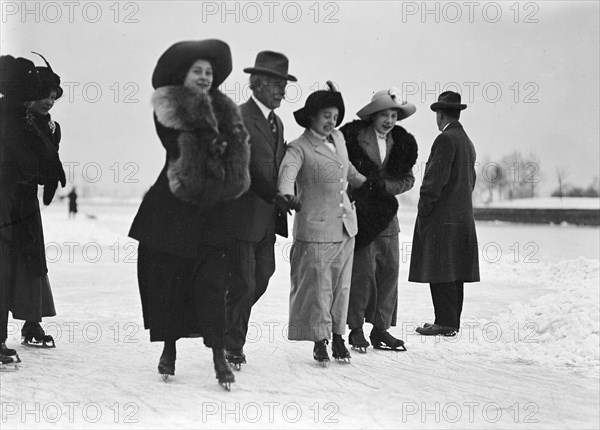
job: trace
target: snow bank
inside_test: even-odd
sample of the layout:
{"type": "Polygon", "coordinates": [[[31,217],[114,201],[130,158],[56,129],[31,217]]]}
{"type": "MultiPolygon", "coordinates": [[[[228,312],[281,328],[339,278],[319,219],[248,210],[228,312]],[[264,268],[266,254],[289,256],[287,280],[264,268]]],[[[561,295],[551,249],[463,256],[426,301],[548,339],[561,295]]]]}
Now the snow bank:
{"type": "Polygon", "coordinates": [[[466,322],[462,331],[466,331],[472,341],[466,343],[467,353],[475,353],[488,358],[501,356],[512,361],[530,364],[542,364],[557,367],[571,367],[586,373],[598,375],[600,369],[599,308],[599,261],[581,257],[574,260],[563,261],[557,264],[549,265],[538,264],[509,269],[505,267],[496,267],[491,270],[499,283],[525,282],[525,289],[529,283],[532,288],[543,290],[547,288],[555,291],[540,296],[526,303],[511,303],[506,312],[489,319],[480,319],[475,322],[466,322]]]}

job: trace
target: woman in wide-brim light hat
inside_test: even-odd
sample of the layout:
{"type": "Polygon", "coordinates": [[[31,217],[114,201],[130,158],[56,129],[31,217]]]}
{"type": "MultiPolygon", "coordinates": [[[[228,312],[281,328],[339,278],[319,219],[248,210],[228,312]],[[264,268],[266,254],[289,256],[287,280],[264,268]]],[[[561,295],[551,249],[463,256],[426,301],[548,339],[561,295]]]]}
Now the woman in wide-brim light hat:
{"type": "Polygon", "coordinates": [[[357,188],[367,180],[349,162],[343,135],[335,128],[342,122],[345,110],[342,97],[329,82],[329,90],[314,91],[307,99],[304,107],[293,113],[297,123],[305,129],[304,133],[288,145],[279,171],[278,188],[283,195],[295,195],[295,189],[302,208],[295,215],[293,231],[294,241],[291,251],[291,282],[288,336],[290,340],[314,341],[313,358],[324,366],[329,360],[327,345],[333,334],[332,353],[334,358],[349,361],[350,356],[342,337],[345,331],[355,235],[357,231],[356,214],[346,192],[348,182],[357,188]]]}
{"type": "Polygon", "coordinates": [[[166,151],[167,160],[155,183],[145,195],[129,233],[132,238],[139,240],[138,261],[138,277],[145,328],[150,330],[150,341],[164,341],[164,348],[159,363],[159,371],[165,378],[174,374],[176,354],[175,342],[182,337],[203,337],[205,346],[212,348],[215,371],[219,382],[227,388],[235,380],[224,354],[225,315],[224,296],[229,273],[228,262],[234,252],[228,244],[231,229],[227,222],[228,202],[249,189],[249,154],[248,135],[237,105],[217,88],[231,72],[231,53],[228,45],[218,39],[177,42],[161,56],[153,73],[152,83],[156,90],[152,97],[156,131],[166,151]]]}
{"type": "Polygon", "coordinates": [[[393,89],[376,91],[369,103],[357,112],[360,119],[347,124],[340,129],[346,140],[350,160],[362,174],[369,178],[369,186],[351,191],[357,210],[358,224],[347,322],[350,329],[349,342],[357,351],[364,352],[369,345],[363,334],[363,325],[365,321],[374,325],[370,335],[371,344],[377,349],[396,349],[405,350],[403,341],[392,336],[387,329],[396,325],[398,293],[399,253],[399,225],[397,217],[398,204],[396,196],[411,189],[415,180],[412,172],[417,156],[417,145],[413,136],[396,123],[416,113],[416,106],[401,99],[400,91],[393,89]]]}

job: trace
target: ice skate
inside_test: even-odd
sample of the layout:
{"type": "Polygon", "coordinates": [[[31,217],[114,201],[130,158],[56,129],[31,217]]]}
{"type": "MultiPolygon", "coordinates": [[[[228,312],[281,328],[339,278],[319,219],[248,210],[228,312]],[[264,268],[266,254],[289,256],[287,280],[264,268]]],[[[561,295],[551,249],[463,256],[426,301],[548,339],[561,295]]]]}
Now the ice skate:
{"type": "Polygon", "coordinates": [[[231,387],[231,383],[235,383],[235,377],[225,357],[225,353],[224,349],[213,349],[213,357],[214,367],[216,375],[218,382],[225,390],[230,391],[231,387]]]}
{"type": "Polygon", "coordinates": [[[163,354],[159,361],[158,367],[158,371],[163,381],[167,382],[170,376],[174,376],[175,372],[175,356],[163,354]]]}
{"type": "Polygon", "coordinates": [[[3,372],[10,372],[18,370],[18,368],[15,361],[12,357],[1,354],[0,355],[0,371],[3,372]]]}
{"type": "Polygon", "coordinates": [[[367,353],[367,347],[371,344],[364,338],[363,328],[358,328],[351,331],[349,335],[349,344],[353,347],[351,348],[361,353],[367,353]]]}
{"type": "Polygon", "coordinates": [[[313,356],[316,361],[323,367],[328,367],[330,359],[328,354],[326,345],[328,344],[328,340],[325,339],[314,343],[313,356]]]}
{"type": "Polygon", "coordinates": [[[243,354],[243,349],[236,349],[234,350],[227,350],[225,354],[226,359],[233,369],[237,371],[241,371],[241,365],[246,363],[246,357],[244,353],[243,354]]]}
{"type": "Polygon", "coordinates": [[[20,363],[21,361],[16,350],[7,347],[4,341],[0,345],[0,355],[7,356],[13,358],[14,363],[20,363]]]}
{"type": "Polygon", "coordinates": [[[55,344],[54,340],[51,335],[46,335],[40,324],[26,321],[21,331],[22,339],[22,345],[31,347],[44,348],[55,348],[55,344]]]}
{"type": "Polygon", "coordinates": [[[407,351],[403,341],[394,337],[385,330],[373,328],[370,334],[370,338],[373,348],[378,349],[396,351],[407,351]]]}
{"type": "Polygon", "coordinates": [[[332,349],[332,354],[335,359],[342,363],[350,363],[351,356],[344,343],[342,336],[337,334],[333,334],[332,349]]]}

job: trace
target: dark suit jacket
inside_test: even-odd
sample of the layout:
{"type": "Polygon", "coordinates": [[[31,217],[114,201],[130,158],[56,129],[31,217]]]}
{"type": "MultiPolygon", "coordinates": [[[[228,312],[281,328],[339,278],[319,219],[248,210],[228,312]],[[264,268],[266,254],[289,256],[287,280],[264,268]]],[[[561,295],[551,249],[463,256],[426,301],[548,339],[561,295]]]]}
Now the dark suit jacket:
{"type": "Polygon", "coordinates": [[[420,196],[414,234],[409,277],[409,281],[427,283],[452,282],[458,280],[466,282],[479,282],[478,250],[472,203],[472,193],[476,181],[475,164],[476,154],[473,144],[458,121],[454,121],[435,140],[427,163],[420,191],[420,196]]]}
{"type": "Polygon", "coordinates": [[[275,205],[271,203],[277,192],[277,180],[279,167],[285,153],[285,147],[283,135],[283,124],[279,117],[275,114],[278,130],[278,136],[276,141],[271,132],[269,123],[252,97],[248,102],[241,104],[240,108],[245,126],[250,135],[250,143],[251,153],[250,166],[251,186],[248,192],[233,202],[230,214],[233,218],[231,224],[234,229],[234,235],[237,239],[252,242],[258,242],[266,238],[274,238],[275,233],[287,238],[288,233],[287,222],[287,214],[279,212],[275,205]]]}

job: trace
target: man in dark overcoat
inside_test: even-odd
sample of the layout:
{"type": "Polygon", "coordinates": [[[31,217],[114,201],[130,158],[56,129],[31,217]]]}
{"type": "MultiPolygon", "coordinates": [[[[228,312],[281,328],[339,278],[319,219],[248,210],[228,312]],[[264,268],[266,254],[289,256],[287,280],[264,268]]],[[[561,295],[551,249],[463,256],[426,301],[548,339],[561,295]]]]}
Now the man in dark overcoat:
{"type": "Polygon", "coordinates": [[[435,139],[427,162],[421,187],[413,241],[409,280],[413,282],[429,283],[435,314],[434,324],[427,323],[415,330],[422,335],[437,335],[454,336],[460,327],[460,320],[463,304],[464,291],[463,287],[465,282],[476,282],[480,280],[479,271],[477,239],[473,214],[472,195],[476,180],[475,165],[476,153],[473,144],[465,132],[459,120],[460,114],[467,106],[461,103],[460,94],[448,91],[441,93],[437,102],[431,105],[431,109],[436,112],[436,121],[441,134],[435,139]]]}
{"type": "Polygon", "coordinates": [[[265,293],[270,278],[275,270],[275,257],[274,252],[276,233],[287,238],[287,211],[290,207],[287,198],[277,191],[277,180],[279,167],[285,153],[283,126],[281,119],[274,112],[284,98],[287,82],[298,80],[293,76],[288,74],[288,60],[285,55],[270,51],[262,51],[257,54],[254,67],[245,68],[243,72],[250,73],[251,98],[240,106],[245,125],[250,135],[251,158],[250,163],[251,186],[249,191],[233,203],[232,215],[238,252],[237,259],[232,270],[233,277],[226,294],[226,358],[238,371],[245,360],[244,348],[252,306],[265,293]]]}

